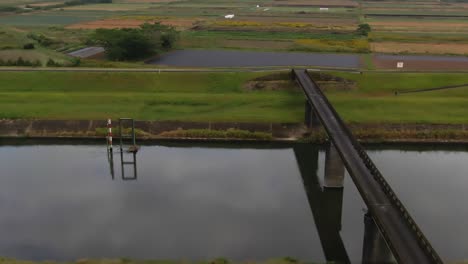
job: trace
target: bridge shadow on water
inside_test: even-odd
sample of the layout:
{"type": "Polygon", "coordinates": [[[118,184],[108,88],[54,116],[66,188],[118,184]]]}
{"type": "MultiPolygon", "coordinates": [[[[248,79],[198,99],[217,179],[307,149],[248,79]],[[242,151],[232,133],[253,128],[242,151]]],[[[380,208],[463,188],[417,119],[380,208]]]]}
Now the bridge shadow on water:
{"type": "MultiPolygon", "coordinates": [[[[345,171],[344,166],[340,161],[338,156],[333,155],[333,146],[328,146],[326,150],[324,183],[322,187],[318,174],[319,160],[319,148],[307,144],[294,146],[294,152],[310,207],[320,239],[323,252],[327,262],[342,263],[351,263],[351,262],[340,234],[342,226],[343,193],[344,189],[343,184],[337,184],[336,179],[342,183],[345,171]]],[[[368,213],[363,213],[363,219],[365,226],[363,237],[363,244],[362,263],[393,263],[395,262],[391,253],[372,218],[368,213]]]]}

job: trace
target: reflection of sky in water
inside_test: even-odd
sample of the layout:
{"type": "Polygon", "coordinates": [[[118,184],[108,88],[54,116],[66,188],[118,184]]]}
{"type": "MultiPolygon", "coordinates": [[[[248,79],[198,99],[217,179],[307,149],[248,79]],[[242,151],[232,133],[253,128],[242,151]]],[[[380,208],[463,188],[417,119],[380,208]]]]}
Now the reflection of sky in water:
{"type": "Polygon", "coordinates": [[[274,256],[293,256],[305,259],[323,259],[318,238],[292,150],[233,150],[192,148],[188,149],[157,147],[144,147],[138,155],[138,181],[119,181],[119,157],[116,155],[116,180],[112,182],[108,170],[105,147],[44,146],[40,147],[0,148],[0,164],[2,171],[0,182],[0,209],[3,213],[0,217],[0,255],[19,256],[27,258],[38,258],[49,257],[62,258],[127,256],[141,258],[209,258],[221,256],[239,259],[265,259],[274,256]]]}
{"type": "MultiPolygon", "coordinates": [[[[74,259],[84,257],[116,257],[127,256],[137,258],[204,259],[221,256],[241,260],[261,260],[275,257],[290,256],[305,260],[324,261],[323,253],[292,148],[271,150],[144,147],[138,155],[138,181],[120,181],[119,155],[115,155],[116,180],[112,181],[109,173],[105,148],[101,146],[34,146],[30,147],[0,147],[0,166],[2,170],[0,181],[0,255],[36,259],[74,259]]],[[[385,150],[371,152],[370,154],[441,255],[450,259],[467,259],[468,232],[464,227],[464,220],[468,215],[468,209],[463,203],[468,197],[464,190],[468,184],[468,152],[405,152],[385,150]]],[[[363,222],[362,201],[348,176],[345,181],[342,237],[352,261],[360,260],[362,252],[363,222]]],[[[323,176],[324,152],[319,155],[319,175],[323,176]]]]}

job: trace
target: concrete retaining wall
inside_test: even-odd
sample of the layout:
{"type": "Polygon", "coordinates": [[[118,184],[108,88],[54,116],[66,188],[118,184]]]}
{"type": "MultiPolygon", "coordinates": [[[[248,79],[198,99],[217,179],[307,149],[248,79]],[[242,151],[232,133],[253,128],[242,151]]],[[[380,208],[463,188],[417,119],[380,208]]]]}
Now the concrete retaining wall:
{"type": "MultiPolygon", "coordinates": [[[[106,128],[106,120],[0,120],[0,136],[9,136],[13,137],[26,136],[49,136],[93,136],[97,128],[106,128]]],[[[257,123],[211,122],[189,122],[167,121],[135,121],[136,128],[155,136],[163,132],[177,130],[181,129],[185,130],[190,129],[202,129],[221,130],[236,129],[245,130],[253,132],[263,132],[272,133],[273,136],[279,138],[287,138],[298,133],[303,133],[305,129],[302,124],[292,123],[257,123]]],[[[118,120],[113,120],[113,127],[118,127],[118,120]]]]}

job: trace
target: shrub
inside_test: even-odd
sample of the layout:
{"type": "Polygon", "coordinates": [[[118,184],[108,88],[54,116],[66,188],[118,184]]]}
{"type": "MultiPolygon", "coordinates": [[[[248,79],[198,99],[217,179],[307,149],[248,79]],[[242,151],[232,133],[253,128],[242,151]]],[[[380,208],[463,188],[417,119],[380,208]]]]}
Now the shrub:
{"type": "Polygon", "coordinates": [[[59,67],[64,66],[58,62],[55,61],[51,58],[49,58],[46,64],[47,67],[59,67]]]}
{"type": "Polygon", "coordinates": [[[28,43],[24,45],[23,48],[23,49],[28,50],[34,49],[35,47],[33,43],[28,43]]]}

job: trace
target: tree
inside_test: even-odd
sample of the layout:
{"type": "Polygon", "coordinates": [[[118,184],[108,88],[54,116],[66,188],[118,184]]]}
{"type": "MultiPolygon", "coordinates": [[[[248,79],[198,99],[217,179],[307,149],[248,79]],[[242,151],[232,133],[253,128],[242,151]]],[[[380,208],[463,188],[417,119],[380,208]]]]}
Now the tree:
{"type": "Polygon", "coordinates": [[[158,53],[162,51],[171,49],[177,39],[178,33],[174,28],[156,23],[152,24],[146,23],[136,29],[97,29],[95,33],[92,37],[92,42],[102,45],[105,48],[108,58],[112,60],[132,60],[144,58],[158,53]]]}
{"type": "Polygon", "coordinates": [[[152,24],[146,23],[140,26],[144,34],[151,39],[154,44],[159,45],[162,49],[167,50],[171,49],[174,45],[178,38],[178,31],[174,27],[170,26],[163,25],[159,22],[152,24]]]}
{"type": "Polygon", "coordinates": [[[365,23],[366,24],[359,24],[357,30],[356,29],[357,34],[364,36],[368,36],[369,32],[371,32],[371,28],[369,24],[365,23]]]}

